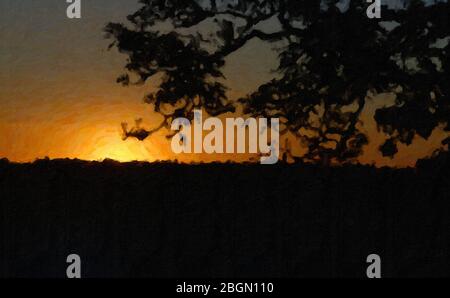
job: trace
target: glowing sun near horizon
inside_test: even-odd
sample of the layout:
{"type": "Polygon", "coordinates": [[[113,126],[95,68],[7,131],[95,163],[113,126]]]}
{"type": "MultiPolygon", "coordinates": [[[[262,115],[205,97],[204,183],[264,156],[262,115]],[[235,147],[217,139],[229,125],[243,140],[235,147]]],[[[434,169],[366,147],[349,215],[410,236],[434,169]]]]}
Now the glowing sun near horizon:
{"type": "Polygon", "coordinates": [[[150,153],[150,149],[148,143],[141,142],[137,140],[122,140],[119,135],[109,135],[105,136],[102,136],[97,139],[92,147],[93,148],[91,152],[87,153],[87,159],[92,160],[98,160],[111,159],[116,160],[121,162],[138,161],[153,161],[157,159],[156,156],[150,153]]]}

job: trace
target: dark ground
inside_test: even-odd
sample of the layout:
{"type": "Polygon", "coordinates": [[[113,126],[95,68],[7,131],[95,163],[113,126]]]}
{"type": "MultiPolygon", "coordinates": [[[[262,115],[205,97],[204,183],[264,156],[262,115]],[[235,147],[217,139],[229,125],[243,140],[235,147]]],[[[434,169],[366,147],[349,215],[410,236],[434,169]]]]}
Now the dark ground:
{"type": "Polygon", "coordinates": [[[448,157],[422,163],[419,169],[381,169],[359,166],[348,166],[330,169],[303,165],[282,165],[270,166],[225,164],[203,165],[150,164],[136,163],[121,164],[110,161],[101,163],[61,160],[41,160],[31,164],[12,164],[5,160],[0,161],[1,242],[0,277],[65,277],[67,255],[74,253],[81,255],[83,277],[177,277],[182,278],[211,277],[365,277],[367,255],[374,253],[381,255],[383,277],[450,277],[450,169],[448,157]]]}

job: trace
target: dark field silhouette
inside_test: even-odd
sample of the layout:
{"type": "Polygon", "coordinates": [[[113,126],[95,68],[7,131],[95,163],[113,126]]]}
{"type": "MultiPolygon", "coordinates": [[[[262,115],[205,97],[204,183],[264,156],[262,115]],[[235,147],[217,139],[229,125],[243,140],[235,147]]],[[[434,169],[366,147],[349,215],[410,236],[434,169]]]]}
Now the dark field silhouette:
{"type": "Polygon", "coordinates": [[[166,163],[146,163],[88,162],[73,160],[40,160],[30,164],[15,164],[0,160],[1,236],[1,277],[65,277],[67,254],[76,253],[82,258],[82,277],[236,277],[366,277],[366,256],[374,252],[382,257],[382,277],[441,277],[450,275],[450,171],[448,155],[442,154],[438,159],[419,162],[418,169],[396,169],[353,166],[330,168],[297,164],[271,166],[228,164],[185,165],[166,163]]]}

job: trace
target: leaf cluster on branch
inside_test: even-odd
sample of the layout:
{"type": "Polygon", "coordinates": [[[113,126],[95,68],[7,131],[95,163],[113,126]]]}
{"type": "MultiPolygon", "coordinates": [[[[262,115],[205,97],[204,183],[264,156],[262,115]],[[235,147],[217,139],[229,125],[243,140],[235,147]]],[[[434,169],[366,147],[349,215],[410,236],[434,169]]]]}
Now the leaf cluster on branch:
{"type": "MultiPolygon", "coordinates": [[[[362,131],[361,116],[370,99],[375,100],[374,94],[395,93],[395,105],[376,109],[375,116],[376,125],[388,136],[380,149],[384,156],[395,156],[398,143],[411,144],[416,135],[426,139],[439,125],[448,133],[450,129],[449,15],[450,11],[448,2],[438,2],[430,5],[418,0],[407,1],[402,9],[382,8],[382,19],[369,19],[366,14],[367,2],[358,0],[315,0],[141,0],[142,8],[128,17],[129,25],[109,23],[104,30],[113,41],[111,46],[128,55],[127,73],[117,78],[121,84],[142,84],[151,78],[161,74],[162,79],[158,89],[146,96],[146,102],[154,105],[154,110],[164,116],[162,127],[168,127],[175,117],[185,117],[191,119],[194,108],[202,108],[211,115],[233,112],[237,105],[242,105],[246,114],[265,117],[280,117],[281,132],[293,134],[308,149],[302,159],[310,161],[331,160],[342,162],[358,157],[369,140],[367,135],[362,131]],[[252,93],[237,101],[227,98],[222,71],[228,56],[242,48],[253,38],[272,43],[283,41],[284,46],[279,55],[279,77],[262,85],[252,93]],[[276,29],[270,32],[260,29],[262,22],[272,22],[276,29]],[[205,35],[199,28],[219,28],[205,35]],[[132,82],[130,75],[138,78],[132,82]],[[161,30],[164,25],[171,29],[161,30]]],[[[128,136],[133,136],[133,132],[125,130],[128,136]]]]}

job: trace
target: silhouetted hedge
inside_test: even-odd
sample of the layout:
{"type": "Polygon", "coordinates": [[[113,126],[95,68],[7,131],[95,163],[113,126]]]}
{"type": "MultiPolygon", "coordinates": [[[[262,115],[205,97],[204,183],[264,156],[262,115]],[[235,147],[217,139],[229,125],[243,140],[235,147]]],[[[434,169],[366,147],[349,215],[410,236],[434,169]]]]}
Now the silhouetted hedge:
{"type": "Polygon", "coordinates": [[[167,163],[147,163],[87,162],[75,160],[40,160],[30,164],[13,164],[4,159],[0,161],[1,239],[0,277],[65,277],[67,254],[78,253],[82,260],[82,275],[86,277],[365,277],[367,254],[378,253],[382,260],[382,273],[384,277],[450,276],[450,184],[448,160],[441,159],[422,161],[417,169],[398,169],[351,166],[324,168],[308,165],[279,165],[271,166],[227,164],[186,165],[167,163]]]}

